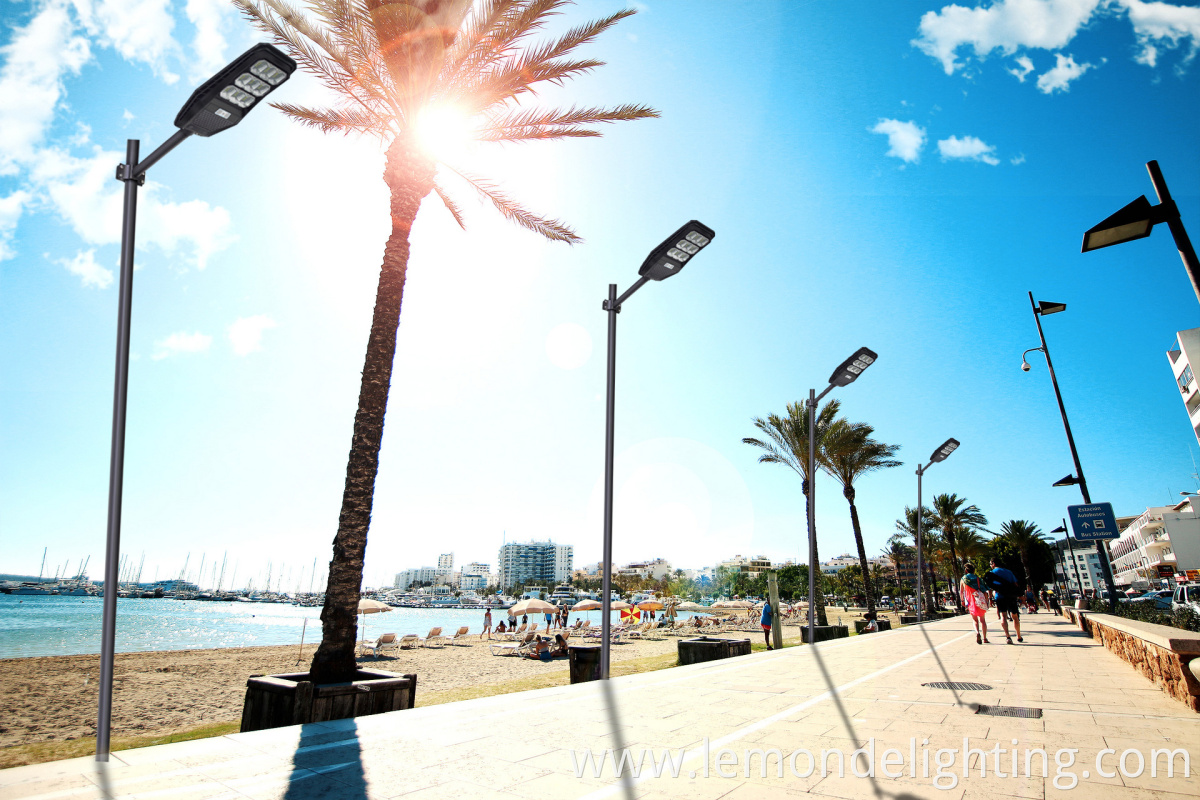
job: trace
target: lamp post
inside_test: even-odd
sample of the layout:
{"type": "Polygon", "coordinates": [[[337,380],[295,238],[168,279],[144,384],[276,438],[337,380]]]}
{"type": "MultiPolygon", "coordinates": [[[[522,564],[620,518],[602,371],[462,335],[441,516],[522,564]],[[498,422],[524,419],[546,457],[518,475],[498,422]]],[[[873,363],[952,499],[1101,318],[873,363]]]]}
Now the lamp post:
{"type": "Polygon", "coordinates": [[[922,478],[925,471],[934,464],[944,460],[961,445],[957,439],[950,438],[935,450],[930,457],[930,461],[923,466],[918,466],[916,473],[918,480],[918,499],[916,512],[917,518],[917,564],[918,568],[917,595],[917,614],[918,622],[923,622],[923,529],[922,478]]]}
{"type": "Polygon", "coordinates": [[[1163,222],[1167,223],[1172,235],[1198,300],[1200,300],[1200,262],[1183,225],[1178,208],[1170,194],[1157,161],[1151,160],[1145,164],[1160,203],[1152,207],[1144,194],[1089,230],[1085,232],[1081,252],[1086,252],[1149,236],[1154,225],[1163,222]]]}
{"type": "Polygon", "coordinates": [[[816,562],[815,517],[815,405],[834,388],[848,386],[856,380],[864,370],[877,360],[877,354],[868,348],[862,347],[838,366],[829,379],[829,385],[818,395],[815,389],[810,389],[808,408],[808,438],[809,450],[806,469],[808,480],[807,516],[809,546],[808,643],[815,646],[815,622],[816,574],[819,567],[816,562]]]}
{"type": "Polygon", "coordinates": [[[145,159],[139,161],[139,140],[128,139],[125,162],[117,167],[116,178],[124,183],[117,340],[103,601],[101,656],[96,761],[108,762],[110,733],[122,499],[134,251],[138,187],[144,184],[146,171],[192,134],[207,137],[238,124],[267,95],[289,78],[297,66],[293,60],[270,44],[258,44],[248,50],[195,90],[178,114],[174,123],[179,129],[145,159]]]}
{"type": "MultiPolygon", "coordinates": [[[[1070,555],[1071,562],[1074,567],[1081,598],[1083,595],[1083,586],[1078,565],[1072,545],[1070,532],[1064,518],[1060,527],[1053,530],[1052,533],[1063,533],[1066,539],[1070,555]]],[[[1068,581],[1068,590],[1069,588],[1069,574],[1064,570],[1064,576],[1068,581]]]]}
{"type": "Polygon", "coordinates": [[[601,680],[608,680],[610,659],[613,486],[614,452],[616,320],[623,302],[650,280],[661,281],[678,273],[698,252],[709,244],[715,235],[714,231],[696,220],[691,220],[650,252],[639,270],[640,278],[618,297],[616,284],[609,284],[608,298],[601,306],[608,314],[607,379],[603,553],[602,560],[601,680]]]}
{"type": "MultiPolygon", "coordinates": [[[[1064,477],[1052,485],[1058,487],[1063,486],[1078,485],[1085,504],[1091,504],[1091,500],[1059,388],[1041,323],[1041,316],[1060,312],[1066,309],[1066,304],[1041,301],[1035,304],[1032,292],[1028,292],[1029,298],[1042,346],[1026,350],[1022,357],[1022,370],[1028,372],[1031,368],[1024,356],[1030,352],[1041,351],[1045,357],[1074,465],[1076,473],[1064,477]]],[[[1104,579],[1112,593],[1110,600],[1110,607],[1115,613],[1116,605],[1116,591],[1108,556],[1106,543],[1102,540],[1098,540],[1097,549],[1104,579]]]]}

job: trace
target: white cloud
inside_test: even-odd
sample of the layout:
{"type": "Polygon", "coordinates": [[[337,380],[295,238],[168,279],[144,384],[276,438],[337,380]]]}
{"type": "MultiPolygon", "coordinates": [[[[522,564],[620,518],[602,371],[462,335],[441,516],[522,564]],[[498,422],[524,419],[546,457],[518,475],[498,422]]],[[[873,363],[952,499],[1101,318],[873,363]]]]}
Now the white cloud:
{"type": "Polygon", "coordinates": [[[1095,66],[1089,63],[1077,64],[1071,55],[1056,54],[1056,65],[1052,68],[1038,77],[1037,82],[1038,89],[1047,95],[1057,91],[1067,92],[1069,83],[1076,79],[1095,66]]]}
{"type": "MultiPolygon", "coordinates": [[[[80,159],[58,148],[44,148],[29,174],[31,182],[88,245],[116,244],[120,239],[123,186],[113,179],[114,165],[124,160],[122,154],[94,147],[92,156],[80,159]]],[[[155,246],[169,256],[182,258],[187,265],[203,269],[212,255],[232,243],[231,221],[227,210],[196,200],[179,203],[162,200],[163,186],[148,181],[140,192],[138,216],[138,246],[155,246]]]]}
{"type": "Polygon", "coordinates": [[[172,36],[174,21],[168,0],[72,0],[82,26],[104,46],[112,47],[127,61],[139,61],[150,65],[156,74],[168,84],[174,84],[179,78],[166,67],[167,55],[177,55],[179,48],[172,36]]]}
{"type": "Polygon", "coordinates": [[[177,332],[170,335],[165,339],[155,343],[155,351],[152,356],[152,360],[160,360],[179,353],[192,353],[208,351],[213,337],[197,332],[189,334],[181,332],[177,332]]]}
{"type": "Polygon", "coordinates": [[[11,246],[12,239],[18,222],[26,204],[31,196],[25,191],[15,191],[6,197],[0,198],[0,261],[13,258],[15,253],[11,246]]]}
{"type": "Polygon", "coordinates": [[[1019,81],[1023,83],[1025,79],[1034,69],[1033,61],[1027,56],[1023,55],[1017,57],[1015,60],[1018,66],[1015,68],[1011,68],[1007,71],[1017,77],[1019,81]]]}
{"type": "Polygon", "coordinates": [[[114,277],[113,271],[105,268],[95,262],[95,249],[90,249],[86,251],[79,251],[73,259],[61,259],[56,262],[67,269],[70,273],[80,277],[83,286],[104,289],[112,284],[114,277]]]}
{"type": "Polygon", "coordinates": [[[960,139],[954,135],[946,139],[938,141],[938,149],[943,160],[970,160],[979,161],[993,166],[999,164],[999,159],[994,156],[994,147],[973,136],[966,136],[960,139]]]}
{"type": "Polygon", "coordinates": [[[1016,166],[1025,163],[1027,157],[1022,153],[1015,156],[1010,159],[1010,164],[1016,166]]]}
{"type": "Polygon", "coordinates": [[[16,175],[19,163],[31,160],[53,119],[55,110],[64,92],[62,81],[65,73],[77,73],[91,56],[88,41],[73,34],[74,25],[63,2],[51,2],[41,9],[25,27],[15,29],[11,41],[0,50],[5,62],[0,70],[0,175],[16,175]]]}
{"type": "Polygon", "coordinates": [[[276,327],[276,321],[264,315],[255,316],[240,318],[230,325],[228,329],[228,335],[235,354],[239,356],[243,356],[262,349],[262,331],[276,327]]]}
{"type": "Polygon", "coordinates": [[[964,66],[957,60],[957,50],[969,44],[980,59],[997,49],[1009,56],[1021,48],[1056,50],[1067,45],[1102,3],[1102,0],[1000,0],[987,7],[967,8],[954,4],[943,7],[939,12],[930,11],[922,16],[919,25],[920,36],[912,43],[924,52],[940,61],[947,75],[964,66]]]}
{"type": "Polygon", "coordinates": [[[226,64],[227,41],[224,34],[225,25],[233,12],[233,5],[225,0],[187,0],[185,7],[186,16],[196,29],[192,44],[192,48],[196,56],[191,68],[189,77],[193,80],[198,81],[205,79],[226,64]]]}
{"type": "Polygon", "coordinates": [[[904,122],[894,119],[881,119],[870,131],[875,133],[888,135],[889,149],[886,155],[899,158],[908,163],[918,162],[920,152],[926,141],[926,132],[912,121],[904,122]]]}
{"type": "Polygon", "coordinates": [[[1191,44],[1184,58],[1185,63],[1190,62],[1195,56],[1200,45],[1200,7],[1190,7],[1178,6],[1163,2],[1143,2],[1139,0],[1120,0],[1121,4],[1127,11],[1141,50],[1136,60],[1154,68],[1157,62],[1158,50],[1156,43],[1173,48],[1185,43],[1191,44]]]}

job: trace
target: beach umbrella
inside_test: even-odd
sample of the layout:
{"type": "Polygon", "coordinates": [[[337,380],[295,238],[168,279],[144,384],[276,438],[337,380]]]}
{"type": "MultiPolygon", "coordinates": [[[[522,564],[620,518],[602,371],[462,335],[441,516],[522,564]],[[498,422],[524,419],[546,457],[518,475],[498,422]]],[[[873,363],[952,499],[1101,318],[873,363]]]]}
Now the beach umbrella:
{"type": "Polygon", "coordinates": [[[611,610],[626,610],[631,608],[631,605],[622,601],[618,601],[610,604],[611,610]]]}
{"type": "Polygon", "coordinates": [[[583,611],[598,610],[602,608],[602,605],[599,601],[588,599],[575,604],[571,610],[574,611],[583,611]]]}
{"type": "MultiPolygon", "coordinates": [[[[393,610],[391,606],[381,602],[367,598],[360,598],[357,613],[361,615],[390,612],[393,610]]],[[[365,635],[366,621],[364,616],[362,628],[363,634],[362,642],[365,641],[365,635]]]]}
{"type": "Polygon", "coordinates": [[[675,606],[675,610],[679,611],[696,612],[707,612],[709,608],[695,602],[689,601],[675,606]]]}
{"type": "Polygon", "coordinates": [[[664,609],[665,607],[663,603],[655,600],[648,600],[637,604],[638,608],[644,611],[652,610],[657,611],[664,609]]]}
{"type": "Polygon", "coordinates": [[[754,608],[755,604],[745,600],[731,600],[729,601],[720,601],[713,604],[713,608],[738,609],[743,609],[754,608]]]}
{"type": "Polygon", "coordinates": [[[531,598],[520,601],[508,610],[515,615],[546,613],[552,613],[557,612],[558,607],[550,603],[536,599],[531,598]]]}

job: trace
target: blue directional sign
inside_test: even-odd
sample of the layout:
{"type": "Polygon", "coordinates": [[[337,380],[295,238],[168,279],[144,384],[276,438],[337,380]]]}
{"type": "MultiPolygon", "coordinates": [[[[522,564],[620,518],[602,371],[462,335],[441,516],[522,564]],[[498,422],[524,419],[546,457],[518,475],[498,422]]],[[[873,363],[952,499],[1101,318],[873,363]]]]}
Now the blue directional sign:
{"type": "Polygon", "coordinates": [[[1089,541],[1113,539],[1118,538],[1120,534],[1117,528],[1114,512],[1110,503],[1092,503],[1094,504],[1068,506],[1068,513],[1075,538],[1081,541],[1089,541]]]}

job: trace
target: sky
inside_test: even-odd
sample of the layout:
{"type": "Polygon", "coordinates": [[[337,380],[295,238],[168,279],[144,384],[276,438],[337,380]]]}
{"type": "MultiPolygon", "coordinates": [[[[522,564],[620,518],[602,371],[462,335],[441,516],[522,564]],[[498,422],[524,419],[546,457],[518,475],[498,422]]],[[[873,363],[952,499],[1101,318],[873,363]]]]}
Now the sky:
{"type": "MultiPolygon", "coordinates": [[[[1079,492],[1050,484],[1074,471],[1043,357],[1022,352],[1039,344],[1028,296],[1068,304],[1043,325],[1093,499],[1132,515],[1197,489],[1197,445],[1166,358],[1177,331],[1199,326],[1197,301],[1165,225],[1147,239],[1081,255],[1082,232],[1143,193],[1156,200],[1144,164],[1157,158],[1192,236],[1200,236],[1199,4],[1132,0],[1009,0],[998,2],[650,2],[580,52],[607,65],[537,97],[542,105],[648,103],[662,117],[605,127],[604,138],[507,146],[437,140],[441,155],[490,176],[534,211],[569,222],[585,240],[569,247],[515,227],[449,180],[467,215],[464,232],[433,196],[423,202],[415,227],[367,554],[365,585],[387,585],[399,569],[435,564],[439,552],[494,565],[502,542],[550,539],[574,545],[577,566],[601,557],[607,284],[628,288],[647,253],[690,218],[715,229],[714,241],[673,280],[648,284],[623,305],[617,339],[614,561],[666,558],[676,567],[701,568],[738,554],[805,561],[805,505],[798,476],[742,443],[761,418],[824,388],[835,366],[863,345],[880,356],[855,384],[833,391],[848,419],[870,423],[904,463],[855,485],[868,554],[878,554],[917,492],[915,467],[951,435],[963,445],[924,477],[924,497],[954,492],[980,507],[994,530],[1011,518],[1056,528],[1079,492]]],[[[376,280],[389,222],[379,143],[306,130],[265,105],[220,136],[189,139],[150,170],[139,198],[121,546],[151,580],[220,560],[261,584],[268,563],[304,589],[331,556],[376,280]]],[[[39,0],[5,3],[0,31],[0,572],[37,574],[90,558],[88,573],[102,576],[109,477],[122,186],[112,177],[130,137],[147,153],[173,133],[174,116],[195,87],[263,36],[220,0],[39,0]]],[[[831,478],[817,480],[817,523],[822,559],[854,550],[847,503],[831,478]]],[[[271,99],[316,105],[330,100],[313,76],[298,72],[271,99]]],[[[593,0],[556,17],[547,36],[623,7],[593,0]]]]}

